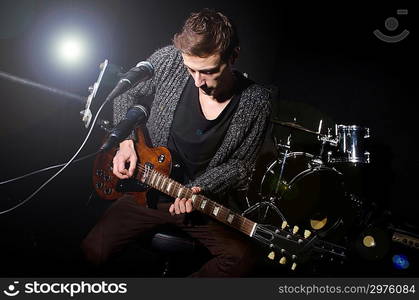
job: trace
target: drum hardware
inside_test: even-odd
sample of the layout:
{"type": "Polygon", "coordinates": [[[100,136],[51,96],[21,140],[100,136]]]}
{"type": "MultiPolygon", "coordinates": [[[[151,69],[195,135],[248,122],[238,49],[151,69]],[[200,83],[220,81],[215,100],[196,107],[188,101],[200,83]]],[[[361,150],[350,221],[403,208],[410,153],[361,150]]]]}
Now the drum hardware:
{"type": "Polygon", "coordinates": [[[251,174],[247,177],[247,181],[245,187],[244,187],[240,189],[239,188],[239,192],[243,192],[242,196],[245,200],[247,207],[246,209],[249,209],[251,206],[249,199],[249,194],[248,196],[249,191],[249,187],[253,179],[253,175],[255,174],[256,170],[256,168],[253,168],[251,174]]]}
{"type": "MultiPolygon", "coordinates": [[[[275,193],[278,193],[280,185],[281,185],[284,168],[286,159],[290,149],[291,139],[291,134],[290,134],[287,139],[287,143],[285,146],[285,151],[282,156],[283,158],[281,163],[279,159],[280,156],[278,154],[277,159],[278,164],[281,164],[280,172],[278,181],[277,185],[275,189],[275,193]]],[[[279,144],[276,144],[278,153],[280,153],[278,148],[279,144]]],[[[275,139],[276,142],[276,137],[274,137],[275,139]]]]}
{"type": "Polygon", "coordinates": [[[327,131],[328,131],[326,135],[321,134],[322,124],[322,120],[320,120],[318,131],[319,135],[318,136],[318,140],[321,141],[321,145],[319,155],[319,157],[323,157],[324,151],[325,146],[328,145],[335,147],[337,146],[337,139],[333,137],[331,133],[331,129],[329,127],[327,131]]]}
{"type": "Polygon", "coordinates": [[[371,225],[362,232],[357,237],[354,242],[354,249],[357,254],[362,258],[366,260],[373,261],[377,261],[383,259],[387,254],[390,250],[390,239],[389,235],[387,231],[375,226],[371,225]]]}
{"type": "Polygon", "coordinates": [[[417,232],[413,232],[398,228],[395,227],[391,225],[387,227],[392,233],[391,239],[393,242],[402,244],[408,247],[413,248],[417,250],[419,250],[419,235],[417,232]]]}
{"type": "Polygon", "coordinates": [[[362,241],[364,246],[369,248],[370,247],[375,247],[376,245],[376,243],[374,237],[370,235],[366,235],[366,237],[365,235],[362,241]]]}
{"type": "Polygon", "coordinates": [[[271,119],[271,122],[275,124],[279,124],[279,125],[287,127],[309,133],[317,135],[319,135],[319,132],[316,132],[312,130],[306,128],[301,125],[300,125],[294,120],[296,120],[295,117],[293,122],[287,122],[274,119],[271,119]]]}
{"type": "Polygon", "coordinates": [[[336,145],[337,149],[335,154],[333,151],[329,151],[327,155],[327,161],[332,164],[337,163],[341,163],[366,164],[370,163],[370,153],[365,149],[365,145],[364,140],[370,137],[370,132],[369,128],[359,126],[355,125],[337,125],[336,123],[335,127],[336,145]]]}
{"type": "Polygon", "coordinates": [[[258,221],[262,223],[266,220],[267,215],[269,208],[272,208],[278,215],[282,221],[286,220],[284,216],[275,204],[276,200],[274,197],[269,197],[269,201],[266,201],[266,197],[263,197],[264,201],[262,201],[258,202],[244,211],[243,211],[242,215],[245,216],[252,213],[254,211],[261,208],[263,209],[265,206],[265,210],[262,218],[258,217],[258,221]]]}

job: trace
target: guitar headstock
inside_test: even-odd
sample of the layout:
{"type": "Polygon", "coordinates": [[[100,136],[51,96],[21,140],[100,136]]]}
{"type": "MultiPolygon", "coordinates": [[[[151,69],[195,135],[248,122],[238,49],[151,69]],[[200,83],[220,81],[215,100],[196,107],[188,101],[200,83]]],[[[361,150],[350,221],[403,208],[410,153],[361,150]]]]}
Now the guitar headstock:
{"type": "Polygon", "coordinates": [[[291,266],[291,270],[295,270],[298,264],[306,261],[316,254],[320,254],[321,258],[328,258],[332,261],[340,260],[343,262],[346,256],[344,247],[325,241],[321,240],[316,234],[309,230],[305,229],[301,229],[297,226],[290,226],[284,221],[279,228],[269,225],[257,224],[253,237],[264,244],[269,248],[268,258],[283,265],[287,264],[291,266]]]}

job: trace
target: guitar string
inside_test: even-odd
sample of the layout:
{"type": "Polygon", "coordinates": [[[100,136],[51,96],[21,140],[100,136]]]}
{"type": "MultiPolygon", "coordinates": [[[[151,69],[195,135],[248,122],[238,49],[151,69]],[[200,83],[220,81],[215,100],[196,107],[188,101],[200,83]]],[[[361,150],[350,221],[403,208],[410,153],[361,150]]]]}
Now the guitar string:
{"type": "MultiPolygon", "coordinates": [[[[166,175],[160,173],[155,170],[151,169],[147,169],[143,164],[137,163],[136,166],[140,172],[146,173],[146,172],[150,171],[150,173],[146,179],[150,179],[154,174],[160,178],[163,178],[163,180],[169,180],[173,184],[175,188],[180,189],[185,189],[186,191],[181,194],[191,192],[191,189],[185,187],[181,184],[172,179],[166,175]]],[[[250,235],[252,229],[253,229],[255,222],[252,221],[238,214],[233,212],[234,216],[233,222],[238,219],[242,219],[242,222],[238,224],[235,224],[237,226],[231,226],[241,230],[245,230],[250,235]]],[[[204,211],[208,208],[213,211],[213,210],[217,205],[217,203],[205,197],[206,200],[209,201],[209,205],[205,207],[203,211],[208,214],[213,215],[211,213],[204,211]]],[[[153,184],[159,189],[164,189],[159,187],[161,179],[160,179],[157,186],[155,183],[149,183],[149,185],[153,186],[153,184]]],[[[229,209],[222,206],[218,205],[220,208],[229,209]]],[[[223,213],[224,218],[228,216],[223,213]]],[[[189,195],[183,195],[186,197],[189,195]]],[[[234,225],[230,223],[226,223],[232,225],[234,225]]],[[[199,196],[203,197],[202,195],[199,196]]]]}

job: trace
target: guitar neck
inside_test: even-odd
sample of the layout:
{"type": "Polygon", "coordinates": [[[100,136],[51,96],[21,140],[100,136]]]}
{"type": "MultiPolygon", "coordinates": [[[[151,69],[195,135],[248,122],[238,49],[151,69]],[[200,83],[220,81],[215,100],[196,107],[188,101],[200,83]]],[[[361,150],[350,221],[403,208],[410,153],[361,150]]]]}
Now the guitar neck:
{"type": "Polygon", "coordinates": [[[193,208],[223,223],[240,231],[249,236],[253,236],[257,223],[250,220],[213,201],[202,195],[194,194],[191,189],[160,173],[147,167],[146,165],[141,181],[154,188],[174,198],[181,198],[192,199],[193,208]]]}

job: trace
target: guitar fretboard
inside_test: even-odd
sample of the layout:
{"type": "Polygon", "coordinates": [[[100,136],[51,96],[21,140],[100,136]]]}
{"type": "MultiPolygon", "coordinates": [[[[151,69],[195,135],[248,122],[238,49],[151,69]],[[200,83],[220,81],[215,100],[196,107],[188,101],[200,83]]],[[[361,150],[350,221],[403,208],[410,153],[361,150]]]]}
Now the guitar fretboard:
{"type": "Polygon", "coordinates": [[[221,222],[230,226],[250,236],[252,236],[256,227],[257,223],[250,220],[213,201],[202,195],[193,194],[192,190],[186,187],[172,179],[160,173],[145,166],[141,181],[154,188],[174,198],[181,198],[192,199],[193,207],[197,210],[216,219],[221,222]]]}

